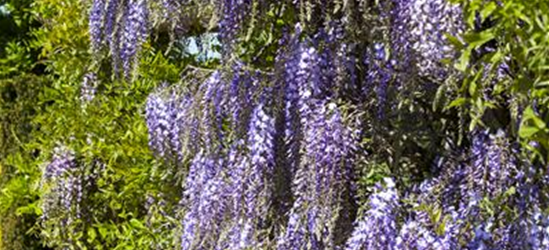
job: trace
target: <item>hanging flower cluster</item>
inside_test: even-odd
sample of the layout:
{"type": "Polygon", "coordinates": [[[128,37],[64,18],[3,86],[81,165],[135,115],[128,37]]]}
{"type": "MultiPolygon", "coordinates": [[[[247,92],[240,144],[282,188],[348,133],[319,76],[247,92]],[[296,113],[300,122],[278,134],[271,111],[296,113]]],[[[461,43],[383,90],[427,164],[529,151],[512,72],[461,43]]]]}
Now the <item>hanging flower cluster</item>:
{"type": "MultiPolygon", "coordinates": [[[[284,79],[273,79],[270,75],[245,69],[245,65],[237,63],[233,68],[232,77],[215,70],[195,90],[179,91],[174,87],[165,87],[152,94],[147,101],[146,118],[149,131],[151,149],[161,158],[179,162],[185,159],[192,159],[185,183],[182,204],[186,212],[182,222],[181,248],[186,249],[221,247],[231,249],[264,248],[273,243],[268,242],[267,231],[274,221],[286,218],[285,214],[290,209],[290,220],[284,234],[278,241],[279,248],[284,249],[287,244],[307,245],[309,241],[319,245],[335,246],[336,239],[341,243],[341,237],[335,229],[341,224],[340,219],[351,210],[345,201],[344,192],[350,192],[353,167],[352,157],[357,149],[357,131],[344,120],[343,113],[332,97],[336,95],[338,74],[320,71],[320,64],[333,64],[334,58],[320,56],[312,41],[300,42],[298,36],[292,36],[295,49],[281,52],[279,64],[284,73],[284,79]],[[283,200],[281,193],[292,193],[296,200],[291,206],[289,200],[283,200]],[[271,87],[272,83],[285,79],[292,80],[281,86],[271,87]],[[281,179],[294,179],[294,185],[275,183],[281,179]],[[295,230],[306,232],[305,238],[296,239],[295,230]],[[318,231],[330,238],[324,241],[318,231]]],[[[329,53],[328,49],[322,49],[323,54],[329,53]]]]}
{"type": "Polygon", "coordinates": [[[149,16],[149,9],[147,0],[130,0],[126,1],[120,0],[93,0],[89,15],[89,25],[92,53],[99,56],[103,47],[108,47],[113,61],[114,74],[120,74],[120,67],[124,76],[128,79],[137,59],[137,54],[148,36],[148,32],[149,24],[148,20],[149,16]]]}
{"type": "MultiPolygon", "coordinates": [[[[394,243],[373,247],[368,247],[372,240],[361,243],[366,249],[513,249],[517,246],[526,249],[545,249],[549,241],[547,237],[547,218],[540,214],[539,191],[543,183],[536,183],[533,172],[524,164],[520,164],[514,156],[513,147],[501,130],[496,135],[484,131],[475,133],[470,151],[463,154],[471,156],[470,163],[450,165],[444,163],[437,177],[425,181],[402,200],[413,205],[411,212],[403,209],[399,212],[407,218],[399,230],[391,230],[392,233],[399,232],[397,236],[385,232],[377,235],[376,239],[396,239],[394,243]],[[488,201],[494,202],[493,210],[487,210],[488,201]],[[504,205],[508,209],[501,209],[504,205]]],[[[349,240],[350,249],[355,249],[357,239],[365,239],[355,236],[349,240]]],[[[366,227],[368,233],[375,231],[375,226],[366,227]]],[[[389,216],[394,212],[383,211],[380,215],[389,216]]],[[[375,207],[372,203],[371,208],[367,213],[375,213],[375,207]]],[[[382,193],[385,198],[396,196],[382,193]]],[[[371,201],[378,199],[375,193],[371,201]]]]}
{"type": "Polygon", "coordinates": [[[489,134],[486,130],[475,134],[473,144],[465,155],[472,155],[469,163],[460,165],[444,165],[436,178],[426,180],[401,199],[394,183],[390,178],[376,185],[374,193],[370,196],[368,207],[363,217],[358,219],[353,234],[348,240],[346,249],[495,249],[546,249],[549,243],[547,217],[540,212],[540,187],[547,184],[534,181],[534,176],[530,169],[521,170],[520,166],[527,166],[517,162],[512,153],[512,147],[503,133],[489,134]],[[495,202],[491,210],[486,210],[488,201],[495,202]],[[405,203],[413,205],[405,207],[405,203]],[[398,218],[404,218],[403,222],[398,218]]]}
{"type": "Polygon", "coordinates": [[[84,75],[83,80],[81,84],[80,95],[80,99],[82,103],[82,106],[85,106],[94,99],[97,91],[97,87],[98,83],[97,75],[94,73],[88,73],[84,75]]]}
{"type": "MultiPolygon", "coordinates": [[[[94,191],[96,182],[105,166],[99,161],[94,161],[89,164],[83,164],[78,162],[74,152],[65,146],[56,146],[53,151],[53,155],[51,160],[45,167],[42,174],[41,182],[41,186],[49,191],[42,198],[42,226],[53,233],[63,235],[73,235],[80,230],[79,227],[87,215],[86,211],[89,207],[86,200],[88,195],[94,191]],[[55,231],[54,227],[60,229],[55,231]]],[[[68,237],[62,237],[66,240],[65,244],[75,244],[75,240],[68,237]]]]}
{"type": "Polygon", "coordinates": [[[410,67],[412,62],[418,69],[418,75],[422,77],[427,77],[433,80],[438,81],[444,80],[448,73],[448,67],[444,65],[443,59],[453,59],[456,55],[446,36],[451,35],[455,36],[462,33],[464,29],[463,18],[459,5],[443,0],[417,0],[411,1],[395,0],[395,7],[392,14],[395,44],[400,48],[396,49],[399,53],[404,67],[410,67]]]}
{"type": "Polygon", "coordinates": [[[77,183],[75,179],[69,175],[76,167],[76,165],[74,153],[68,149],[63,147],[56,147],[54,150],[54,154],[50,163],[46,167],[42,175],[42,184],[45,184],[51,181],[57,182],[52,191],[52,195],[56,197],[47,198],[42,207],[44,220],[54,215],[56,209],[58,212],[75,209],[78,215],[80,209],[72,207],[74,199],[78,197],[81,198],[82,194],[82,188],[79,182],[77,183]]]}
{"type": "Polygon", "coordinates": [[[366,213],[365,217],[358,222],[352,236],[349,240],[347,245],[347,249],[393,249],[397,244],[398,229],[397,228],[397,215],[399,203],[399,197],[392,179],[387,178],[384,182],[385,187],[381,187],[381,182],[377,184],[375,193],[370,198],[369,204],[370,208],[366,213]]]}

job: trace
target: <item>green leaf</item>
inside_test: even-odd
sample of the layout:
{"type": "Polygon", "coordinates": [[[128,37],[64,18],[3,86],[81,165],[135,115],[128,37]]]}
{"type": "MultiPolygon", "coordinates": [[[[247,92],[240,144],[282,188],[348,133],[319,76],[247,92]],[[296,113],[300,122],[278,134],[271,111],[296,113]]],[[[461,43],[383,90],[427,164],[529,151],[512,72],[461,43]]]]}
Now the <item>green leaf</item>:
{"type": "Polygon", "coordinates": [[[455,64],[455,68],[460,71],[463,72],[465,72],[466,71],[469,64],[470,59],[471,51],[468,47],[467,49],[465,49],[458,60],[459,61],[455,64]]]}
{"type": "Polygon", "coordinates": [[[483,22],[486,18],[490,16],[497,8],[497,4],[494,2],[488,2],[488,3],[484,5],[480,13],[483,22]]]}
{"type": "Polygon", "coordinates": [[[460,97],[456,99],[451,102],[447,107],[447,109],[464,105],[466,102],[467,104],[468,99],[467,99],[463,97],[460,97]]]}
{"type": "Polygon", "coordinates": [[[456,49],[460,50],[464,48],[464,45],[461,40],[456,37],[451,35],[452,34],[447,33],[443,34],[445,35],[449,43],[455,47],[456,49]]]}
{"type": "Polygon", "coordinates": [[[91,243],[95,240],[97,235],[96,230],[92,227],[91,226],[88,230],[87,234],[88,236],[88,242],[91,243]]]}
{"type": "Polygon", "coordinates": [[[476,33],[470,33],[465,35],[464,37],[465,41],[470,45],[468,47],[472,50],[477,48],[483,45],[487,42],[495,38],[495,35],[493,34],[491,29],[489,29],[484,31],[476,33]]]}
{"type": "Polygon", "coordinates": [[[98,228],[99,234],[100,234],[102,238],[106,238],[106,237],[108,233],[108,229],[104,227],[100,227],[98,228]]]}
{"type": "Polygon", "coordinates": [[[143,229],[147,228],[141,223],[142,222],[134,218],[130,220],[130,224],[135,228],[139,229],[143,229]]]}
{"type": "Polygon", "coordinates": [[[514,187],[509,188],[505,193],[505,196],[508,197],[513,196],[516,192],[516,188],[514,187]]]}
{"type": "Polygon", "coordinates": [[[538,132],[539,132],[540,129],[536,127],[530,126],[528,126],[522,125],[519,130],[519,136],[522,138],[529,138],[531,137],[538,132]]]}

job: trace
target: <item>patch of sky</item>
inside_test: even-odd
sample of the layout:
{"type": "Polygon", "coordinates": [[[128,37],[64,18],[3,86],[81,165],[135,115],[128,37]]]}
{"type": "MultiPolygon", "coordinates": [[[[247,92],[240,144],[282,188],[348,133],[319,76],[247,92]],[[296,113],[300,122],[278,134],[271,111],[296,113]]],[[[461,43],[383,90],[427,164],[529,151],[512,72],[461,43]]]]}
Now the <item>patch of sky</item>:
{"type": "Polygon", "coordinates": [[[178,41],[180,48],[184,48],[182,51],[183,57],[190,56],[195,57],[198,61],[203,62],[211,60],[219,59],[221,56],[219,49],[221,45],[217,37],[217,33],[206,33],[200,36],[193,36],[184,38],[178,41]]]}

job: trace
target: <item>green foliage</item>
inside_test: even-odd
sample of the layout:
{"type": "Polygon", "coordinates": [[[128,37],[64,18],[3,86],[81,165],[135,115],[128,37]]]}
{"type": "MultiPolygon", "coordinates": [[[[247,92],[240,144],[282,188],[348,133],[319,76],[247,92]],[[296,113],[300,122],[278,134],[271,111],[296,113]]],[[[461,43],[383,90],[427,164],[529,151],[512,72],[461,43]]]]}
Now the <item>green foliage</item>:
{"type": "Polygon", "coordinates": [[[524,1],[500,1],[462,0],[457,2],[463,4],[468,27],[462,42],[455,43],[464,49],[456,68],[460,70],[464,78],[460,86],[455,89],[459,96],[448,107],[461,107],[462,112],[468,113],[470,129],[480,126],[504,129],[517,137],[532,153],[531,158],[546,164],[549,159],[548,151],[549,131],[545,126],[549,121],[547,109],[549,103],[547,88],[548,76],[549,36],[549,4],[544,0],[524,1]],[[504,77],[498,77],[498,67],[503,66],[507,68],[504,77]],[[489,46],[494,51],[486,51],[489,46]]]}
{"type": "MultiPolygon", "coordinates": [[[[25,41],[20,41],[18,47],[8,43],[6,51],[10,52],[1,65],[0,73],[13,78],[0,82],[0,126],[2,134],[0,144],[1,154],[10,156],[0,161],[1,177],[0,214],[2,218],[2,249],[38,249],[42,247],[80,249],[173,249],[174,230],[165,230],[174,227],[176,220],[159,215],[162,211],[171,211],[179,200],[181,192],[175,177],[155,161],[148,147],[147,128],[143,120],[145,98],[160,82],[177,83],[180,79],[180,70],[193,59],[165,56],[166,46],[146,44],[141,57],[141,65],[135,78],[130,82],[114,81],[106,71],[100,71],[96,98],[84,105],[80,97],[80,87],[84,73],[106,67],[93,64],[89,49],[87,22],[88,1],[36,0],[29,11],[43,26],[39,29],[33,29],[25,41]],[[41,186],[41,171],[51,159],[53,147],[62,144],[75,151],[78,164],[83,166],[98,162],[105,164],[105,169],[101,174],[95,190],[83,199],[89,207],[90,218],[83,218],[75,222],[64,232],[58,228],[64,215],[57,216],[58,221],[45,223],[39,218],[42,214],[41,207],[48,194],[48,188],[41,186]],[[152,212],[145,211],[143,206],[148,196],[161,197],[164,205],[153,204],[152,212]],[[46,75],[37,77],[30,74],[36,61],[44,62],[46,75]],[[40,50],[39,59],[31,57],[28,52],[40,50]],[[18,72],[23,75],[15,77],[18,72]]],[[[212,63],[204,60],[203,65],[212,63]]]]}
{"type": "Polygon", "coordinates": [[[2,36],[0,40],[0,80],[0,240],[0,249],[41,249],[41,244],[34,230],[38,211],[35,202],[39,196],[32,180],[39,178],[39,173],[32,163],[32,159],[36,152],[29,150],[25,145],[32,140],[31,132],[37,128],[30,123],[41,108],[35,104],[43,87],[48,85],[49,81],[42,76],[42,66],[37,62],[38,50],[30,45],[32,38],[31,31],[39,27],[39,23],[32,14],[31,7],[32,1],[23,0],[9,1],[0,1],[1,11],[0,16],[0,32],[2,36]]]}

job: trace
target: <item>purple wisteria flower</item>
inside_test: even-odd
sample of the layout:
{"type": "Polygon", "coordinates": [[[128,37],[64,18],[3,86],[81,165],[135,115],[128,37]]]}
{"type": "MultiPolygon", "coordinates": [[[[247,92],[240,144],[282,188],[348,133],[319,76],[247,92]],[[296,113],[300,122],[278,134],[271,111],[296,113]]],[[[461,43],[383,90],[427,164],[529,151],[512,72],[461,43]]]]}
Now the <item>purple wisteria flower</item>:
{"type": "Polygon", "coordinates": [[[224,53],[230,53],[237,35],[242,26],[245,19],[247,15],[251,10],[253,2],[250,0],[223,0],[218,2],[221,9],[220,14],[222,18],[219,24],[220,33],[219,31],[220,41],[221,39],[222,43],[226,44],[224,53]]]}
{"type": "Polygon", "coordinates": [[[149,130],[149,147],[161,158],[166,156],[167,152],[169,152],[168,145],[169,138],[170,134],[170,127],[171,119],[169,107],[169,100],[165,100],[161,97],[159,93],[154,93],[148,97],[146,105],[146,116],[147,126],[149,130]]]}
{"type": "Polygon", "coordinates": [[[472,159],[471,164],[467,166],[465,170],[468,182],[467,190],[469,197],[482,196],[486,195],[492,198],[508,190],[516,180],[518,171],[516,165],[516,161],[512,156],[511,152],[512,148],[506,140],[504,132],[500,131],[496,134],[489,134],[488,131],[481,131],[474,134],[471,151],[472,159]]]}
{"type": "Polygon", "coordinates": [[[222,128],[222,124],[224,117],[226,114],[225,110],[226,108],[225,103],[227,102],[225,85],[221,78],[221,72],[215,70],[202,85],[200,90],[202,94],[199,104],[202,110],[202,113],[199,120],[200,126],[199,139],[205,148],[209,148],[214,149],[218,147],[223,137],[222,128]]]}
{"type": "Polygon", "coordinates": [[[378,119],[382,119],[386,116],[385,111],[388,99],[388,90],[391,82],[396,72],[391,64],[387,59],[386,50],[386,46],[381,43],[375,43],[371,51],[367,52],[368,53],[365,57],[365,63],[368,68],[364,86],[362,91],[364,95],[369,95],[370,92],[375,92],[377,99],[377,106],[378,108],[377,113],[378,119]]]}
{"type": "Polygon", "coordinates": [[[260,220],[262,215],[267,214],[270,200],[270,189],[268,181],[271,180],[274,170],[274,125],[274,119],[265,112],[266,108],[264,102],[260,102],[255,108],[251,117],[248,135],[248,146],[250,154],[250,158],[251,168],[245,181],[248,188],[245,199],[247,206],[246,216],[249,218],[256,218],[260,220]]]}
{"type": "Polygon", "coordinates": [[[120,57],[125,77],[128,78],[132,69],[133,61],[136,60],[135,56],[147,38],[148,34],[148,18],[149,12],[147,4],[147,0],[130,0],[127,6],[124,14],[125,16],[124,26],[122,35],[120,57]]]}
{"type": "Polygon", "coordinates": [[[84,75],[80,90],[81,94],[80,95],[80,99],[82,102],[85,107],[85,104],[91,102],[94,98],[96,94],[98,82],[97,75],[94,73],[88,73],[84,75]]]}
{"type": "Polygon", "coordinates": [[[183,204],[187,209],[185,216],[182,223],[183,233],[181,237],[181,245],[182,249],[198,249],[211,247],[215,246],[216,242],[208,239],[211,237],[215,237],[219,234],[220,224],[225,213],[227,205],[227,190],[227,186],[221,177],[220,172],[222,163],[212,157],[205,156],[201,151],[194,159],[189,170],[185,185],[183,204]]]}
{"type": "Polygon", "coordinates": [[[240,138],[244,138],[248,128],[248,123],[253,109],[249,108],[254,106],[252,98],[256,91],[254,85],[257,81],[256,77],[252,76],[253,73],[246,69],[244,69],[244,65],[240,62],[238,62],[232,67],[233,77],[230,83],[227,91],[229,97],[227,103],[228,108],[227,110],[231,124],[231,129],[235,135],[240,138]]]}
{"type": "Polygon", "coordinates": [[[76,247],[73,235],[82,234],[81,226],[89,222],[88,220],[92,208],[86,204],[97,186],[97,182],[105,168],[105,164],[96,159],[89,162],[77,160],[76,153],[68,147],[63,145],[58,145],[53,150],[53,154],[51,160],[43,169],[40,186],[44,191],[41,196],[41,202],[42,215],[40,219],[42,228],[54,237],[58,237],[62,240],[61,245],[76,247]]]}
{"type": "Polygon", "coordinates": [[[361,249],[372,250],[377,249],[384,250],[395,249],[398,235],[397,220],[397,211],[399,204],[399,196],[396,189],[393,180],[389,178],[385,178],[383,184],[379,183],[376,186],[376,192],[369,198],[369,210],[365,213],[364,217],[359,219],[351,237],[348,241],[346,249],[351,250],[355,249],[357,250],[361,249]]]}
{"type": "Polygon", "coordinates": [[[188,156],[192,155],[197,149],[194,142],[197,126],[198,125],[195,113],[193,109],[195,103],[193,98],[187,93],[180,93],[177,88],[162,87],[149,95],[147,99],[145,110],[145,115],[149,136],[149,146],[155,155],[164,160],[178,165],[188,156]]]}
{"type": "MultiPolygon", "coordinates": [[[[299,23],[295,29],[295,35],[288,39],[290,44],[288,52],[284,53],[284,51],[279,52],[278,59],[283,76],[284,90],[283,88],[284,102],[284,116],[285,126],[284,137],[286,152],[286,163],[292,174],[293,175],[299,164],[301,133],[301,125],[298,105],[299,99],[299,92],[298,88],[300,83],[298,81],[297,74],[300,60],[301,48],[299,38],[301,30],[299,23]]],[[[286,41],[280,40],[281,44],[286,41]]]]}
{"type": "MultiPolygon", "coordinates": [[[[449,2],[445,0],[422,0],[404,1],[396,0],[396,6],[392,13],[394,21],[393,25],[395,32],[397,46],[402,47],[397,50],[405,56],[409,56],[411,51],[418,57],[413,59],[416,64],[420,76],[429,77],[435,80],[442,80],[447,74],[448,67],[444,67],[442,60],[448,58],[453,58],[455,53],[447,40],[445,34],[456,35],[461,34],[464,28],[462,11],[460,6],[449,2]]],[[[408,63],[412,60],[405,59],[408,63]]]]}
{"type": "Polygon", "coordinates": [[[147,39],[149,30],[149,9],[147,0],[130,0],[126,1],[116,0],[93,0],[89,15],[89,29],[92,53],[98,58],[102,47],[108,45],[109,50],[112,61],[113,73],[118,77],[121,69],[126,79],[129,80],[131,72],[136,64],[138,53],[147,39]]]}
{"type": "Polygon", "coordinates": [[[115,41],[115,37],[119,36],[115,32],[117,20],[118,13],[121,0],[109,0],[107,6],[105,17],[105,32],[104,32],[106,37],[107,43],[110,46],[114,46],[112,45],[117,44],[115,41]]]}
{"type": "Polygon", "coordinates": [[[93,0],[89,15],[89,28],[90,40],[93,54],[97,54],[103,44],[103,28],[104,20],[106,12],[105,8],[106,6],[106,0],[93,0]]]}
{"type": "Polygon", "coordinates": [[[303,155],[294,180],[294,195],[296,199],[290,213],[290,219],[285,233],[279,240],[277,249],[297,249],[310,244],[314,249],[335,247],[335,240],[338,236],[335,230],[337,218],[341,216],[343,201],[340,195],[351,187],[347,186],[348,182],[346,159],[351,157],[351,153],[356,144],[352,136],[351,130],[343,123],[340,112],[334,103],[327,104],[315,103],[311,100],[309,104],[313,107],[308,115],[309,120],[303,120],[304,135],[303,144],[303,155]]]}

